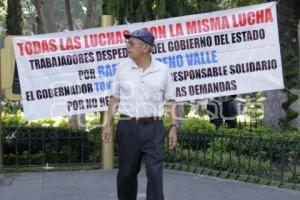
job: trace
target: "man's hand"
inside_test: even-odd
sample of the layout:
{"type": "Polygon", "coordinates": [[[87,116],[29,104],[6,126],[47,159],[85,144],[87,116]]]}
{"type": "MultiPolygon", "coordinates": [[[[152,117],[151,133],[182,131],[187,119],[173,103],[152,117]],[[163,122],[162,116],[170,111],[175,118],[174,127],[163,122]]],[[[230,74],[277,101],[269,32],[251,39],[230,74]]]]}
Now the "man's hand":
{"type": "Polygon", "coordinates": [[[107,143],[111,141],[112,132],[112,128],[110,127],[104,127],[103,131],[102,132],[102,141],[105,143],[107,143]]]}
{"type": "Polygon", "coordinates": [[[119,102],[119,98],[114,96],[111,96],[109,103],[108,110],[105,115],[104,118],[105,126],[103,127],[101,137],[102,135],[102,141],[105,143],[107,143],[111,141],[112,131],[113,117],[116,110],[117,106],[119,102]]]}
{"type": "Polygon", "coordinates": [[[169,136],[169,148],[172,149],[176,146],[177,142],[177,135],[176,131],[177,131],[175,127],[173,127],[170,129],[169,136]]]}

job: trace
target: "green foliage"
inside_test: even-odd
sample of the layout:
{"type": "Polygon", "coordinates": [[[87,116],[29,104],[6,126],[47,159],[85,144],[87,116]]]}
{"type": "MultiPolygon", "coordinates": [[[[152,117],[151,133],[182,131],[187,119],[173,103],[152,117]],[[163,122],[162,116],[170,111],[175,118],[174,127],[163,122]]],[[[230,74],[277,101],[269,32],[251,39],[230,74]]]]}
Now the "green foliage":
{"type": "Polygon", "coordinates": [[[24,118],[24,114],[20,111],[19,111],[15,113],[8,113],[4,112],[2,116],[2,125],[6,127],[53,127],[68,128],[68,122],[66,118],[54,119],[47,118],[45,119],[38,120],[32,121],[28,121],[24,118]]]}
{"type": "Polygon", "coordinates": [[[6,23],[5,25],[6,19],[7,12],[6,14],[7,8],[7,0],[1,0],[0,3],[0,37],[6,35],[5,32],[6,23]]]}
{"type": "Polygon", "coordinates": [[[250,117],[251,121],[257,121],[261,119],[262,119],[263,115],[263,105],[261,101],[260,100],[262,97],[260,92],[256,92],[258,93],[253,93],[247,96],[246,99],[247,101],[245,105],[245,114],[250,117]]]}
{"type": "Polygon", "coordinates": [[[29,122],[25,120],[22,112],[18,111],[18,112],[13,114],[9,113],[3,113],[2,120],[3,127],[4,126],[26,126],[28,123],[29,122]]]}
{"type": "Polygon", "coordinates": [[[179,140],[179,147],[184,149],[212,151],[217,154],[221,152],[226,153],[233,153],[244,156],[249,156],[249,155],[258,157],[263,160],[274,159],[275,161],[281,159],[281,154],[288,155],[293,150],[300,147],[300,136],[299,132],[291,131],[274,131],[270,129],[262,127],[255,129],[246,128],[238,129],[230,129],[223,126],[216,131],[209,129],[205,126],[198,126],[196,125],[202,123],[194,119],[189,121],[185,124],[183,133],[180,132],[178,136],[179,140]]]}
{"type": "MultiPolygon", "coordinates": [[[[165,18],[167,14],[166,11],[166,7],[167,5],[166,0],[159,0],[157,4],[156,5],[158,6],[155,6],[157,14],[157,19],[161,19],[165,18]]],[[[173,4],[175,3],[171,4],[168,6],[172,6],[176,4],[173,4]]],[[[178,2],[176,1],[175,1],[173,2],[178,2]]]]}
{"type": "Polygon", "coordinates": [[[279,120],[279,124],[283,129],[292,130],[297,130],[297,128],[293,127],[291,124],[292,121],[298,117],[299,113],[298,113],[290,108],[291,104],[295,102],[299,98],[298,95],[292,92],[292,89],[299,85],[298,74],[298,57],[295,52],[296,51],[291,49],[286,52],[286,54],[284,60],[284,77],[286,89],[283,91],[285,92],[287,96],[287,100],[286,101],[282,103],[282,107],[286,113],[284,117],[279,120]]]}
{"type": "MultiPolygon", "coordinates": [[[[293,155],[293,153],[297,147],[296,139],[290,140],[286,139],[282,140],[264,136],[266,138],[259,138],[248,136],[243,135],[239,136],[225,136],[222,142],[222,135],[214,141],[209,143],[210,149],[216,152],[232,152],[242,156],[257,157],[262,160],[271,160],[277,162],[282,159],[281,155],[293,155]]],[[[298,146],[299,144],[299,138],[298,140],[298,146]]]]}
{"type": "MultiPolygon", "coordinates": [[[[24,118],[24,113],[20,110],[22,110],[20,103],[21,102],[12,101],[5,99],[4,100],[4,104],[2,108],[2,124],[7,127],[12,126],[17,127],[21,126],[32,127],[54,127],[67,128],[69,127],[68,122],[68,118],[64,117],[58,118],[47,118],[38,120],[28,121],[24,118]]],[[[95,127],[99,127],[100,123],[100,117],[98,113],[96,114],[91,114],[87,115],[86,125],[88,130],[95,127]]]]}
{"type": "Polygon", "coordinates": [[[62,118],[58,120],[55,120],[55,123],[52,125],[55,127],[64,128],[68,128],[69,127],[68,120],[67,118],[62,118]]]}
{"type": "Polygon", "coordinates": [[[267,178],[269,174],[270,164],[268,161],[259,161],[259,159],[252,158],[251,165],[249,165],[249,158],[245,156],[240,156],[235,153],[222,152],[223,153],[210,150],[204,151],[200,151],[198,152],[185,149],[181,149],[180,147],[176,150],[181,153],[173,154],[168,154],[166,161],[169,165],[174,162],[173,166],[177,164],[177,168],[183,169],[183,166],[194,170],[200,167],[203,167],[216,170],[224,171],[231,174],[256,175],[261,174],[262,177],[267,178]]]}
{"type": "Polygon", "coordinates": [[[2,109],[4,110],[1,110],[5,113],[12,114],[17,113],[21,111],[21,105],[19,101],[13,101],[6,99],[4,99],[2,103],[3,103],[2,109]]]}
{"type": "Polygon", "coordinates": [[[21,1],[19,0],[8,0],[7,11],[6,22],[7,34],[10,35],[22,35],[22,8],[21,1]]]}
{"type": "Polygon", "coordinates": [[[185,1],[179,0],[158,0],[156,5],[157,5],[153,10],[156,14],[156,19],[159,19],[173,17],[185,15],[198,14],[198,13],[209,12],[221,9],[217,3],[206,0],[188,0],[190,1],[184,0],[185,1]]]}
{"type": "Polygon", "coordinates": [[[266,1],[264,0],[222,0],[221,3],[220,3],[223,8],[232,8],[245,6],[250,5],[256,4],[263,3],[266,1]]]}
{"type": "Polygon", "coordinates": [[[2,108],[2,125],[8,127],[24,127],[22,126],[29,127],[53,127],[68,128],[68,122],[67,118],[62,118],[54,119],[48,118],[39,120],[29,121],[24,118],[24,113],[20,110],[22,109],[19,101],[12,101],[5,99],[3,100],[4,104],[2,108]]]}
{"type": "Polygon", "coordinates": [[[286,54],[283,61],[284,61],[284,67],[285,65],[284,72],[285,84],[288,89],[294,88],[295,87],[299,85],[299,80],[297,76],[299,72],[298,65],[298,57],[294,49],[289,49],[286,53],[286,54]]]}
{"type": "Polygon", "coordinates": [[[0,0],[0,23],[4,21],[6,17],[7,3],[7,1],[6,0],[2,0],[1,2],[0,0]]]}
{"type": "MultiPolygon", "coordinates": [[[[262,0],[225,0],[221,1],[199,0],[145,0],[141,1],[137,0],[130,0],[126,1],[122,0],[95,0],[97,8],[96,16],[93,18],[98,19],[102,9],[102,14],[107,14],[115,16],[116,24],[121,24],[138,22],[187,15],[214,11],[217,10],[260,3],[265,2],[262,0]]],[[[27,34],[35,33],[37,28],[36,25],[36,11],[31,0],[24,0],[20,1],[23,6],[24,28],[24,33],[27,34]]],[[[87,4],[87,0],[78,0],[76,1],[70,1],[73,21],[75,29],[80,29],[83,25],[86,14],[87,4]]],[[[54,10],[55,14],[56,26],[59,31],[67,30],[67,21],[64,0],[53,0],[54,10]]],[[[1,12],[5,7],[5,1],[4,1],[2,8],[0,3],[0,19],[4,12],[1,12]]],[[[8,0],[11,1],[17,1],[19,0],[8,0]]]]}
{"type": "Polygon", "coordinates": [[[89,143],[88,150],[89,154],[88,158],[89,162],[96,163],[94,162],[99,162],[101,157],[100,153],[101,153],[100,151],[102,143],[100,135],[101,130],[98,126],[97,128],[93,128],[89,131],[88,138],[89,143]]]}
{"type": "MultiPolygon", "coordinates": [[[[56,151],[50,148],[45,149],[45,161],[50,164],[56,164],[56,158],[58,164],[67,163],[68,163],[70,158],[70,163],[74,163],[78,162],[79,159],[80,161],[80,154],[78,149],[71,149],[68,145],[64,145],[57,151],[57,155],[56,156],[56,151]]],[[[4,154],[4,163],[7,165],[14,165],[17,161],[18,165],[30,165],[28,164],[35,165],[39,165],[44,164],[43,161],[43,153],[40,151],[33,153],[29,154],[29,152],[28,151],[24,151],[17,155],[12,153],[4,154]]]]}
{"type": "Polygon", "coordinates": [[[184,111],[184,116],[185,116],[191,111],[192,107],[190,104],[185,104],[183,105],[184,111]]]}
{"type": "Polygon", "coordinates": [[[207,133],[211,132],[215,129],[214,125],[213,125],[206,120],[195,118],[188,118],[183,121],[183,131],[189,133],[207,133]]]}
{"type": "Polygon", "coordinates": [[[115,9],[114,6],[114,2],[113,0],[107,1],[109,0],[103,0],[102,9],[102,14],[105,15],[109,15],[113,14],[111,12],[115,9]]]}
{"type": "Polygon", "coordinates": [[[295,175],[295,164],[299,156],[297,153],[300,146],[300,136],[299,132],[291,131],[280,131],[276,132],[270,129],[261,127],[256,129],[250,129],[246,128],[240,129],[229,129],[225,127],[221,127],[216,131],[209,133],[199,130],[195,133],[178,133],[178,145],[175,150],[167,151],[166,166],[182,170],[186,170],[196,172],[201,171],[202,174],[204,169],[211,170],[216,170],[219,174],[224,173],[238,175],[244,175],[248,178],[251,176],[258,178],[267,179],[272,175],[271,181],[280,181],[282,174],[286,182],[293,182],[295,175]]]}
{"type": "Polygon", "coordinates": [[[56,120],[50,119],[40,119],[42,120],[33,121],[29,121],[28,125],[31,127],[54,127],[55,121],[56,120]]]}
{"type": "Polygon", "coordinates": [[[100,126],[100,113],[93,113],[89,114],[86,114],[86,129],[89,130],[100,126]]]}
{"type": "Polygon", "coordinates": [[[123,24],[129,22],[129,23],[145,21],[180,16],[212,11],[221,9],[220,8],[217,3],[206,0],[146,0],[142,1],[134,0],[125,1],[111,0],[104,0],[102,8],[103,8],[103,13],[107,14],[111,14],[116,16],[116,20],[118,24],[123,24]],[[138,10],[140,12],[135,12],[138,10]]]}
{"type": "MultiPolygon", "coordinates": [[[[98,139],[100,135],[99,133],[94,135],[94,138],[84,131],[77,131],[66,129],[51,127],[44,128],[28,127],[4,127],[3,134],[5,140],[4,153],[5,151],[4,161],[6,165],[12,165],[16,164],[21,165],[38,165],[48,163],[54,164],[90,162],[90,157],[94,157],[89,152],[95,153],[100,150],[98,146],[100,140],[98,139]],[[97,150],[93,150],[94,147],[97,150]],[[16,144],[18,145],[16,149],[16,144]]],[[[53,122],[48,120],[49,124],[53,122]]]]}
{"type": "Polygon", "coordinates": [[[113,15],[117,17],[116,18],[118,24],[123,24],[129,22],[129,23],[145,21],[153,20],[154,16],[152,10],[154,0],[150,0],[140,1],[136,0],[124,1],[120,1],[114,0],[114,1],[108,0],[104,0],[104,5],[108,5],[106,6],[109,7],[113,8],[113,15]],[[111,1],[111,3],[107,3],[110,2],[111,1]]]}
{"type": "Polygon", "coordinates": [[[166,130],[168,130],[171,125],[171,120],[169,116],[164,116],[163,119],[163,123],[166,130]]]}
{"type": "Polygon", "coordinates": [[[269,128],[263,127],[259,127],[254,129],[252,128],[244,127],[246,128],[236,129],[229,129],[224,127],[220,127],[222,128],[218,129],[218,133],[225,134],[223,135],[242,136],[251,137],[264,139],[291,140],[296,140],[300,142],[300,135],[298,131],[289,130],[279,131],[275,131],[269,128]]]}

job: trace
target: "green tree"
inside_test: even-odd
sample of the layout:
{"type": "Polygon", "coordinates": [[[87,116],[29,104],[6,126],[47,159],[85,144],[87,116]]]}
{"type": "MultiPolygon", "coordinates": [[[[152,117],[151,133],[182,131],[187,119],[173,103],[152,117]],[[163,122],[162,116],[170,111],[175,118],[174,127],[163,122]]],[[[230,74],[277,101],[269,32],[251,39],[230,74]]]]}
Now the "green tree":
{"type": "Polygon", "coordinates": [[[293,92],[292,89],[296,88],[299,84],[298,75],[297,77],[298,72],[297,68],[299,61],[294,49],[288,49],[286,53],[283,61],[284,67],[284,72],[285,84],[286,88],[284,91],[287,97],[286,101],[282,103],[282,108],[283,108],[285,112],[285,116],[279,119],[279,123],[282,128],[286,130],[297,130],[297,127],[292,126],[292,121],[296,119],[298,117],[299,113],[291,108],[292,103],[294,103],[299,98],[298,95],[293,92]]]}
{"type": "Polygon", "coordinates": [[[127,0],[129,1],[121,0],[103,0],[103,13],[112,15],[116,17],[116,23],[119,24],[139,22],[152,20],[173,17],[213,11],[215,10],[219,10],[220,8],[216,0],[127,0]]]}
{"type": "Polygon", "coordinates": [[[5,35],[5,26],[7,6],[7,1],[5,0],[1,1],[0,2],[0,37],[4,35],[5,35]]]}
{"type": "Polygon", "coordinates": [[[264,0],[221,0],[220,5],[224,8],[231,8],[240,7],[244,6],[257,4],[259,3],[263,3],[266,1],[264,0]]]}
{"type": "Polygon", "coordinates": [[[220,7],[216,0],[173,0],[175,1],[169,0],[158,0],[157,3],[157,17],[158,19],[172,17],[178,16],[195,14],[199,13],[215,11],[220,9],[220,7]]]}
{"type": "Polygon", "coordinates": [[[4,1],[0,1],[0,22],[3,22],[5,20],[6,14],[7,5],[7,1],[3,0],[4,1]]]}

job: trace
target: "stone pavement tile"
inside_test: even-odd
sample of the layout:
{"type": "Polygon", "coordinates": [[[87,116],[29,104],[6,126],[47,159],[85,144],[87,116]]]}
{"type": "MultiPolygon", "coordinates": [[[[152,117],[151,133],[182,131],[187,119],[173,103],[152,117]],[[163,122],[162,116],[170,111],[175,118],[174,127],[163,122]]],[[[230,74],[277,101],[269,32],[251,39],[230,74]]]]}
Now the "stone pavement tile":
{"type": "Polygon", "coordinates": [[[8,200],[13,199],[22,200],[35,199],[40,200],[42,195],[41,194],[41,188],[42,180],[39,175],[33,175],[27,176],[25,173],[24,175],[20,174],[16,175],[17,174],[7,174],[5,178],[7,182],[11,181],[11,183],[7,187],[4,192],[1,191],[1,185],[0,188],[1,193],[0,197],[1,200],[8,200]],[[3,193],[4,193],[3,197],[2,194],[3,193]]]}
{"type": "Polygon", "coordinates": [[[169,199],[186,199],[193,200],[191,199],[200,200],[204,199],[207,200],[229,200],[233,199],[240,200],[269,200],[273,199],[282,200],[287,200],[285,199],[293,200],[300,199],[300,191],[295,191],[273,187],[241,182],[239,181],[229,180],[189,173],[181,172],[169,171],[165,179],[165,183],[172,181],[172,185],[168,184],[165,184],[165,196],[169,199]]]}
{"type": "MultiPolygon", "coordinates": [[[[53,172],[41,173],[8,174],[2,177],[2,186],[0,183],[0,200],[91,200],[117,200],[116,185],[116,180],[117,170],[106,171],[100,170],[92,171],[53,172]]],[[[231,180],[226,180],[218,178],[195,174],[168,170],[164,170],[164,186],[165,200],[246,200],[300,200],[300,192],[274,187],[258,185],[231,180]]],[[[139,188],[137,200],[145,200],[146,196],[146,176],[143,169],[139,175],[139,188]]]]}
{"type": "Polygon", "coordinates": [[[50,195],[44,195],[42,199],[43,200],[83,200],[85,199],[81,199],[81,197],[77,195],[71,195],[73,194],[67,195],[62,195],[52,194],[50,195]]]}
{"type": "Polygon", "coordinates": [[[113,171],[92,171],[89,173],[82,172],[76,174],[75,179],[77,184],[76,187],[81,189],[80,190],[80,196],[85,197],[82,199],[87,200],[115,200],[117,199],[116,186],[116,170],[111,170],[113,171]]]}
{"type": "Polygon", "coordinates": [[[8,199],[8,195],[7,191],[9,190],[9,187],[0,186],[0,200],[4,200],[8,199]]]}
{"type": "Polygon", "coordinates": [[[10,195],[4,199],[2,200],[40,200],[42,199],[42,195],[34,194],[27,193],[26,195],[22,194],[23,195],[19,195],[11,194],[10,192],[10,195]]]}
{"type": "Polygon", "coordinates": [[[13,175],[0,174],[0,188],[2,187],[9,186],[13,183],[15,176],[13,175]]]}

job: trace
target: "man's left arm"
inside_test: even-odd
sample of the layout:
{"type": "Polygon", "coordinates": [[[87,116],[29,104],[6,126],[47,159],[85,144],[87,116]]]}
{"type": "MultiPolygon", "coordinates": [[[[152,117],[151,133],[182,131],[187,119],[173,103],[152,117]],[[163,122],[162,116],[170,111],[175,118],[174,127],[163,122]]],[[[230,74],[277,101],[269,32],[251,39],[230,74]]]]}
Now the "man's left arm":
{"type": "Polygon", "coordinates": [[[177,143],[177,128],[176,113],[176,105],[175,101],[168,101],[167,104],[167,110],[171,119],[171,124],[169,132],[169,148],[171,149],[175,148],[175,147],[177,143]]]}
{"type": "Polygon", "coordinates": [[[166,102],[167,111],[171,119],[171,124],[169,132],[169,148],[172,149],[176,147],[177,141],[177,129],[176,112],[176,107],[175,96],[176,98],[175,91],[175,84],[171,75],[170,69],[167,67],[166,66],[167,70],[166,73],[165,90],[165,94],[164,98],[166,102]]]}

